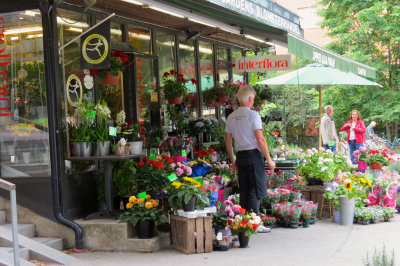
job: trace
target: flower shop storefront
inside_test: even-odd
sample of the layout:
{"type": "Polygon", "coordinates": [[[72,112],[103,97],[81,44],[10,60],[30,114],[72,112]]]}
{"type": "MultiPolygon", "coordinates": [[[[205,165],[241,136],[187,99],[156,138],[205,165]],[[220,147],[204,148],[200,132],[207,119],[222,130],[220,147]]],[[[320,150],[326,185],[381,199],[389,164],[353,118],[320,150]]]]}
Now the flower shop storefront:
{"type": "MultiPolygon", "coordinates": [[[[82,241],[82,230],[71,220],[83,217],[104,207],[98,205],[98,199],[104,199],[104,191],[108,187],[103,182],[103,160],[69,160],[75,157],[114,156],[128,156],[135,154],[152,158],[170,149],[168,158],[173,157],[177,161],[185,159],[192,150],[187,148],[194,140],[198,143],[221,143],[217,130],[216,121],[226,117],[224,107],[231,97],[236,84],[228,84],[225,80],[246,81],[247,76],[235,70],[232,64],[248,50],[258,48],[267,52],[271,44],[267,39],[285,42],[285,33],[287,29],[259,22],[250,23],[249,18],[241,16],[237,21],[239,25],[231,26],[237,11],[220,5],[203,9],[194,5],[195,12],[189,12],[187,8],[155,1],[99,1],[94,5],[88,6],[86,1],[40,1],[7,3],[4,13],[0,14],[1,30],[0,47],[3,82],[0,101],[0,122],[1,168],[0,177],[17,184],[18,203],[44,217],[61,222],[74,230],[78,240],[82,241]],[[117,14],[108,20],[110,65],[102,69],[83,68],[81,64],[82,52],[80,39],[74,39],[97,24],[103,25],[104,20],[112,11],[117,14]],[[177,104],[170,104],[174,96],[180,96],[174,85],[182,85],[186,88],[182,95],[185,108],[178,111],[177,104]],[[208,91],[217,86],[233,89],[225,95],[216,97],[208,91]],[[182,135],[182,131],[189,132],[191,137],[167,138],[182,135]],[[219,10],[214,14],[204,15],[209,8],[219,10]],[[227,20],[219,19],[221,12],[228,12],[227,20]],[[174,80],[173,86],[168,90],[168,80],[174,80]]],[[[142,184],[136,179],[131,187],[126,186],[125,177],[135,175],[137,170],[137,159],[113,162],[112,176],[114,184],[112,193],[126,196],[137,192],[139,184],[143,190],[157,190],[157,184],[142,184]]],[[[199,156],[216,156],[213,147],[197,145],[193,151],[199,156]]],[[[101,44],[89,41],[85,44],[88,52],[101,54],[105,51],[101,44]]],[[[188,176],[195,168],[187,166],[176,166],[176,171],[165,170],[163,176],[181,172],[188,176]]],[[[298,17],[289,12],[288,20],[298,27],[298,17]]],[[[157,174],[144,171],[143,175],[155,176],[157,174]]],[[[161,169],[160,163],[149,166],[161,169]]],[[[301,34],[301,30],[294,30],[295,34],[301,34]]],[[[76,246],[82,246],[82,242],[76,242],[76,246]]]]}

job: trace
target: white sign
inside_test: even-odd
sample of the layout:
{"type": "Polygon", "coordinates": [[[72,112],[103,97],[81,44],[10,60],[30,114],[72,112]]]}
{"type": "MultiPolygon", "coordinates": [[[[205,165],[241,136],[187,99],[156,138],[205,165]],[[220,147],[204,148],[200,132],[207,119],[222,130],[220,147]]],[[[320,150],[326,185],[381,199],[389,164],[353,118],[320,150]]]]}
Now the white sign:
{"type": "Polygon", "coordinates": [[[245,57],[241,57],[235,58],[235,70],[238,72],[262,72],[276,70],[291,70],[291,55],[277,55],[275,56],[267,56],[245,57]]]}
{"type": "Polygon", "coordinates": [[[94,85],[94,81],[92,76],[90,75],[85,75],[84,79],[84,83],[85,87],[89,90],[93,88],[94,85]]]}

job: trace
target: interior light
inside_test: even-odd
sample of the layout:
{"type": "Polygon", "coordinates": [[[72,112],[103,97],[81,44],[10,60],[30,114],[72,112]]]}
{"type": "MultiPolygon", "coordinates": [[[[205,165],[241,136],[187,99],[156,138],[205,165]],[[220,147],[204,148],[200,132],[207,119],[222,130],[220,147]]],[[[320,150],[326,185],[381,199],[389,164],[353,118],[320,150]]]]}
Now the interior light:
{"type": "Polygon", "coordinates": [[[18,40],[20,38],[18,36],[14,36],[10,38],[12,41],[18,40]]]}
{"type": "Polygon", "coordinates": [[[31,35],[27,35],[26,39],[39,38],[43,37],[43,34],[29,34],[31,35]]]}
{"type": "Polygon", "coordinates": [[[39,27],[20,28],[8,30],[4,32],[4,35],[17,34],[21,33],[34,32],[41,31],[43,30],[42,27],[38,26],[39,27]]]}
{"type": "Polygon", "coordinates": [[[184,16],[176,13],[174,12],[169,11],[165,9],[160,8],[150,5],[149,6],[150,8],[154,10],[162,12],[176,17],[183,18],[184,18],[184,16]]]}
{"type": "Polygon", "coordinates": [[[81,32],[79,33],[83,32],[83,29],[73,27],[69,27],[67,30],[75,32],[81,32]]]}
{"type": "Polygon", "coordinates": [[[74,23],[74,24],[75,27],[80,28],[86,28],[90,26],[86,23],[73,21],[73,20],[70,19],[57,17],[57,24],[68,25],[74,23]],[[75,23],[73,22],[77,22],[76,23],[75,23]]]}
{"type": "Polygon", "coordinates": [[[266,42],[264,40],[254,37],[255,36],[245,34],[245,37],[252,40],[260,42],[266,42]]]}
{"type": "Polygon", "coordinates": [[[187,19],[193,22],[205,25],[211,27],[215,28],[218,26],[210,24],[206,22],[200,20],[189,18],[187,19]]]}
{"type": "Polygon", "coordinates": [[[22,14],[30,16],[34,16],[40,14],[38,12],[30,11],[31,10],[27,10],[22,14]]]}
{"type": "Polygon", "coordinates": [[[131,0],[122,0],[122,1],[137,5],[143,5],[143,3],[139,1],[131,0]]]}
{"type": "Polygon", "coordinates": [[[212,50],[204,47],[199,47],[199,51],[203,53],[212,54],[212,50]]]}
{"type": "Polygon", "coordinates": [[[151,39],[149,35],[136,33],[129,32],[129,35],[133,37],[134,38],[140,39],[143,40],[149,40],[151,39]]]}

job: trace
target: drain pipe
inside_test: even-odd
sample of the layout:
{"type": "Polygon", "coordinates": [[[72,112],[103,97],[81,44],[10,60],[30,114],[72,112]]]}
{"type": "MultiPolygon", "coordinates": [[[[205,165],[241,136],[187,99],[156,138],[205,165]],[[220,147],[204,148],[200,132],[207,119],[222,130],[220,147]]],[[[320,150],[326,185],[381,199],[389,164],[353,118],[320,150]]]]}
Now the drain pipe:
{"type": "Polygon", "coordinates": [[[74,251],[79,252],[83,251],[83,230],[78,224],[64,217],[62,213],[62,189],[60,180],[62,174],[60,164],[63,154],[59,149],[63,145],[59,138],[58,123],[57,96],[56,78],[57,74],[55,70],[59,68],[56,64],[58,61],[58,51],[54,44],[57,44],[56,35],[53,29],[56,29],[56,20],[53,7],[47,0],[40,0],[39,7],[42,13],[42,23],[44,35],[43,37],[44,47],[45,75],[48,115],[48,123],[51,166],[51,176],[53,203],[53,209],[56,220],[62,224],[72,229],[75,233],[75,246],[74,251]]]}

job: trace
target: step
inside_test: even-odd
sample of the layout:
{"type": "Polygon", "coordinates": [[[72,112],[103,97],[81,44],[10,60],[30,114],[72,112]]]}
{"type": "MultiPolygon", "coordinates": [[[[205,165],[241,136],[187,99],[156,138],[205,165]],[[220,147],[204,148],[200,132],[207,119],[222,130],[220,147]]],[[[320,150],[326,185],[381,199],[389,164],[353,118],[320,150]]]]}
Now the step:
{"type": "MultiPolygon", "coordinates": [[[[43,237],[35,237],[31,239],[47,246],[57,250],[60,251],[62,251],[64,247],[64,243],[63,239],[59,238],[43,237]]],[[[35,260],[43,262],[53,262],[50,259],[38,253],[31,251],[30,254],[30,258],[31,260],[35,260]]]]}
{"type": "MultiPolygon", "coordinates": [[[[30,258],[30,251],[28,249],[21,247],[19,249],[20,258],[27,260],[31,259],[30,258]]],[[[11,247],[0,247],[0,253],[2,253],[6,252],[13,255],[13,248],[11,247]]]]}
{"type": "MultiPolygon", "coordinates": [[[[34,224],[18,224],[18,233],[21,235],[31,238],[35,237],[36,227],[34,224]]],[[[2,224],[4,225],[0,225],[0,227],[3,227],[9,230],[12,230],[12,225],[10,224],[2,224]]]]}
{"type": "Polygon", "coordinates": [[[6,211],[0,211],[0,225],[7,223],[6,222],[6,211]]]}
{"type": "MultiPolygon", "coordinates": [[[[7,251],[3,251],[0,247],[0,265],[13,265],[14,263],[14,256],[11,249],[11,252],[7,251]]],[[[23,258],[21,256],[19,261],[21,266],[35,266],[35,264],[31,263],[23,258]]]]}

